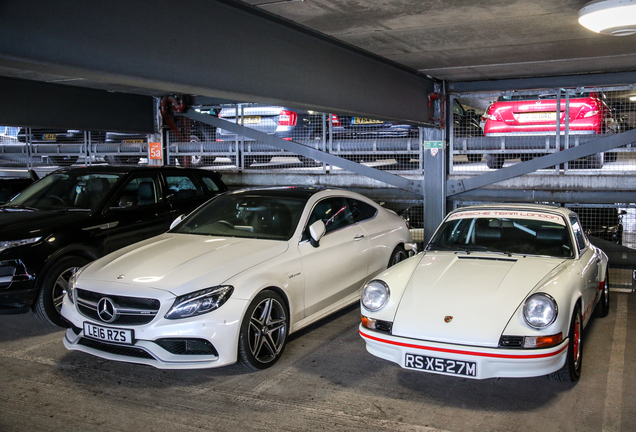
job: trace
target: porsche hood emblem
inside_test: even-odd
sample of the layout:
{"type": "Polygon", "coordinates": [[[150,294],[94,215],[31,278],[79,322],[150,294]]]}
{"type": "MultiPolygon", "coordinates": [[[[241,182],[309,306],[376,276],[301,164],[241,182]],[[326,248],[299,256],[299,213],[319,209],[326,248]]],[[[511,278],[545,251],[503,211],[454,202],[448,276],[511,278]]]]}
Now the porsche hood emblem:
{"type": "Polygon", "coordinates": [[[453,320],[453,316],[446,316],[444,317],[444,321],[445,323],[449,323],[453,320]]]}

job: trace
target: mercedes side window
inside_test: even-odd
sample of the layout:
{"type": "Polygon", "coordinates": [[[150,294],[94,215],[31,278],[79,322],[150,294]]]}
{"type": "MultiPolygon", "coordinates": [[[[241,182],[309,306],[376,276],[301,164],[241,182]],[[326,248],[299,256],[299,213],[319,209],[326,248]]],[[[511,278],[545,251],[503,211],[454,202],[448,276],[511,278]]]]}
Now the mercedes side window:
{"type": "Polygon", "coordinates": [[[146,176],[144,177],[136,177],[132,179],[126,184],[121,192],[115,200],[114,207],[125,208],[142,206],[156,204],[159,200],[159,191],[160,191],[157,180],[155,176],[146,176]]]}
{"type": "Polygon", "coordinates": [[[354,199],[346,198],[347,202],[351,211],[354,222],[360,222],[365,221],[371,219],[375,217],[377,213],[377,209],[373,206],[362,201],[354,199]]]}
{"type": "Polygon", "coordinates": [[[317,203],[310,216],[307,226],[309,226],[320,219],[325,223],[326,233],[328,233],[355,223],[355,221],[348,200],[343,197],[335,197],[326,199],[325,199],[317,203]]]}

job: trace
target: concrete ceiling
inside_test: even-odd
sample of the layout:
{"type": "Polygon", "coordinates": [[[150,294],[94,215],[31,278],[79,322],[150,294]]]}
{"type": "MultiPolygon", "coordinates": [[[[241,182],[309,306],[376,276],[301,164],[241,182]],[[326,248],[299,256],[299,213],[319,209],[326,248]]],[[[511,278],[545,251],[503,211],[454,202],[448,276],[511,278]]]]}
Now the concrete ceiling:
{"type": "Polygon", "coordinates": [[[509,0],[503,1],[481,0],[314,0],[246,0],[250,4],[304,26],[442,80],[465,81],[631,71],[636,70],[636,36],[614,37],[597,34],[582,27],[578,22],[578,12],[589,0],[509,0]]]}

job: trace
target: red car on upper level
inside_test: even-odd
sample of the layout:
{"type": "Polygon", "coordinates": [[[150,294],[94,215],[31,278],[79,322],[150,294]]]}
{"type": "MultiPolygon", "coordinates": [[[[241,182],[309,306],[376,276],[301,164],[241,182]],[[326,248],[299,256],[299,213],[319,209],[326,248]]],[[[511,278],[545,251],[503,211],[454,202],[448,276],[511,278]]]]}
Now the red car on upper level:
{"type": "MultiPolygon", "coordinates": [[[[556,94],[552,93],[539,95],[526,95],[510,94],[500,96],[496,102],[492,103],[483,116],[485,120],[484,129],[484,136],[539,135],[555,134],[556,130],[557,106],[556,94]]],[[[618,132],[618,124],[613,115],[610,107],[603,101],[604,95],[598,92],[576,92],[570,96],[568,113],[569,117],[569,134],[597,134],[613,132],[618,132]]],[[[564,134],[566,119],[566,100],[563,96],[560,100],[560,132],[564,134]]]]}

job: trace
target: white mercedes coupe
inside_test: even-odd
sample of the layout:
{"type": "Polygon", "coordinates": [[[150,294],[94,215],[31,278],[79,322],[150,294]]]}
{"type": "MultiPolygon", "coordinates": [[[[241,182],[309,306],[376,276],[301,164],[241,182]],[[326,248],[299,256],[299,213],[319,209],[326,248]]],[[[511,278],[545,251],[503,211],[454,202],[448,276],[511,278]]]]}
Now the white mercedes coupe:
{"type": "Polygon", "coordinates": [[[608,258],[604,252],[590,243],[582,229],[577,214],[563,207],[506,204],[473,206],[457,209],[446,217],[423,252],[383,272],[365,286],[361,298],[362,321],[359,331],[370,353],[410,370],[479,379],[498,377],[529,377],[547,375],[557,381],[577,381],[581,375],[582,355],[582,331],[592,315],[607,316],[609,308],[608,258]]]}
{"type": "Polygon", "coordinates": [[[185,217],[177,219],[168,232],[114,252],[80,269],[70,281],[60,314],[71,324],[64,336],[65,347],[112,360],[145,364],[160,368],[172,369],[217,367],[238,362],[255,370],[272,366],[282,354],[288,335],[340,309],[359,301],[361,289],[378,273],[408,257],[415,248],[405,221],[393,212],[356,193],[336,189],[287,187],[243,190],[220,195],[185,217]]]}

